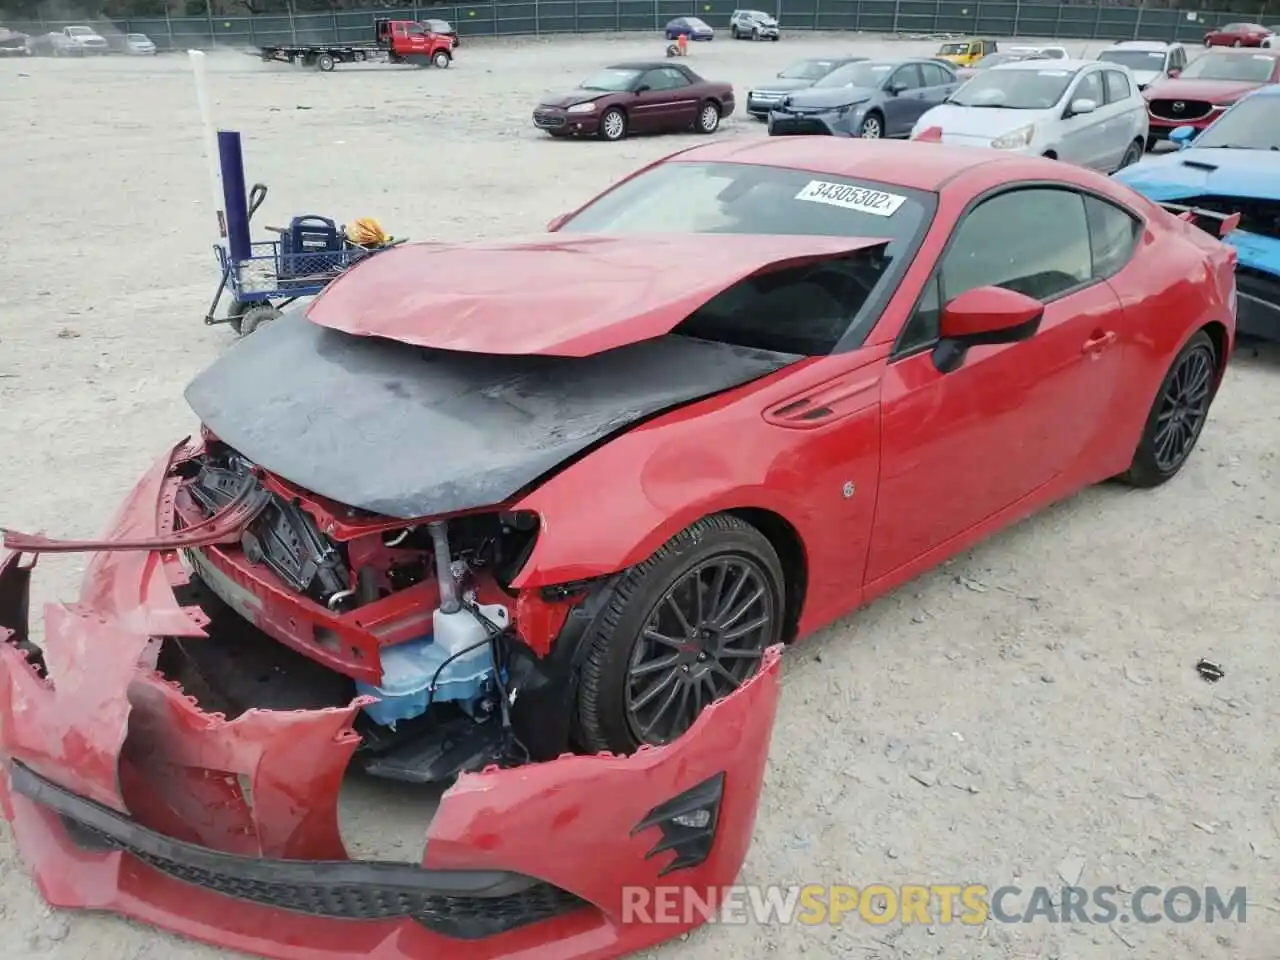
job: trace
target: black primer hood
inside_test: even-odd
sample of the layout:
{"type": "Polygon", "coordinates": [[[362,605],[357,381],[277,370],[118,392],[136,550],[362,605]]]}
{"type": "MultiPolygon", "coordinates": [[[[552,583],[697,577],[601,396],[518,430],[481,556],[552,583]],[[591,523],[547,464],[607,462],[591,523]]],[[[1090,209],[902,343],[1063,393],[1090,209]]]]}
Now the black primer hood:
{"type": "Polygon", "coordinates": [[[357,508],[395,518],[410,519],[488,506],[506,501],[577,454],[653,414],[757,379],[796,361],[797,357],[670,335],[584,358],[485,355],[424,349],[377,338],[353,336],[316,325],[292,311],[234,345],[189,385],[184,395],[193,410],[218,437],[256,464],[311,492],[357,508]]]}

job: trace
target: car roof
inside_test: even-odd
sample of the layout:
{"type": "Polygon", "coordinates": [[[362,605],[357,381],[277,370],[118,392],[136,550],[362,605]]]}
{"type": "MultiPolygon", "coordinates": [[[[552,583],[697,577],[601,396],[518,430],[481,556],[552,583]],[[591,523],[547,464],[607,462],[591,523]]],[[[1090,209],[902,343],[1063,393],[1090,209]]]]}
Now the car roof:
{"type": "Polygon", "coordinates": [[[1074,72],[1086,67],[1100,65],[1098,61],[1075,59],[1028,59],[999,64],[990,69],[997,70],[1048,70],[1074,72]]]}
{"type": "Polygon", "coordinates": [[[1180,43],[1172,43],[1161,41],[1139,40],[1125,40],[1116,43],[1105,49],[1114,49],[1119,48],[1143,50],[1158,50],[1163,51],[1173,47],[1182,46],[1180,43]]]}
{"type": "Polygon", "coordinates": [[[616,70],[637,70],[641,71],[655,69],[668,66],[683,70],[686,66],[683,64],[674,64],[664,60],[656,60],[654,61],[632,61],[616,63],[608,65],[603,69],[616,70]]]}
{"type": "MultiPolygon", "coordinates": [[[[744,142],[724,140],[686,150],[667,158],[667,162],[717,162],[761,165],[844,177],[866,179],[918,190],[936,191],[956,175],[986,163],[1034,164],[1039,159],[1004,154],[985,148],[956,147],[897,140],[870,140],[818,137],[752,138],[744,142]]],[[[1045,160],[1045,172],[1060,169],[1056,161],[1045,160]]]]}

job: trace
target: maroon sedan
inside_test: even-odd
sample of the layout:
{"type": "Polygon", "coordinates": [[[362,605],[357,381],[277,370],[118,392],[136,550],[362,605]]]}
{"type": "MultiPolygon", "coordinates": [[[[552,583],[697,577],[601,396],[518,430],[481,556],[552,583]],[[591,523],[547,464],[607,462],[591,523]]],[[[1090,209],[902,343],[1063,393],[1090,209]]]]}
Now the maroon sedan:
{"type": "Polygon", "coordinates": [[[612,141],[622,140],[630,133],[677,132],[691,130],[705,134],[715,133],[722,119],[732,114],[735,105],[733,89],[731,84],[707,81],[685,65],[656,61],[620,63],[606,68],[566,93],[546,96],[533,112],[534,124],[554,137],[589,135],[612,141]]]}
{"type": "Polygon", "coordinates": [[[1262,25],[1254,23],[1230,23],[1206,33],[1203,42],[1205,47],[1221,46],[1244,47],[1260,47],[1265,39],[1272,35],[1273,31],[1262,25]]]}

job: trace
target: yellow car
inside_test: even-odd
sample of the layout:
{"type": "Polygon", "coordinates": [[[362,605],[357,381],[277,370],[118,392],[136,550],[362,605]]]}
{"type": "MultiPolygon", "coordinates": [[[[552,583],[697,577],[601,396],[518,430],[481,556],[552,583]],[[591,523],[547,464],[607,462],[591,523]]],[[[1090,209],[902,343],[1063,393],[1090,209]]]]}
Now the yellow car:
{"type": "Polygon", "coordinates": [[[943,42],[934,58],[947,61],[961,67],[966,67],[970,66],[983,57],[998,50],[997,41],[990,39],[970,39],[968,40],[943,42]]]}

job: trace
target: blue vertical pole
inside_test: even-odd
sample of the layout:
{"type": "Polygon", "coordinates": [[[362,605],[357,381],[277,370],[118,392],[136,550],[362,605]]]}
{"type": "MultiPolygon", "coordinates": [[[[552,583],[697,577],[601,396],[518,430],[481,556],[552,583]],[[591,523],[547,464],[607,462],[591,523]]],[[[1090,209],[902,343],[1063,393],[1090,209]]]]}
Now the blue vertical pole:
{"type": "Polygon", "coordinates": [[[240,132],[219,130],[217,137],[221,175],[223,187],[229,251],[233,261],[245,260],[251,256],[251,242],[240,132]]]}

